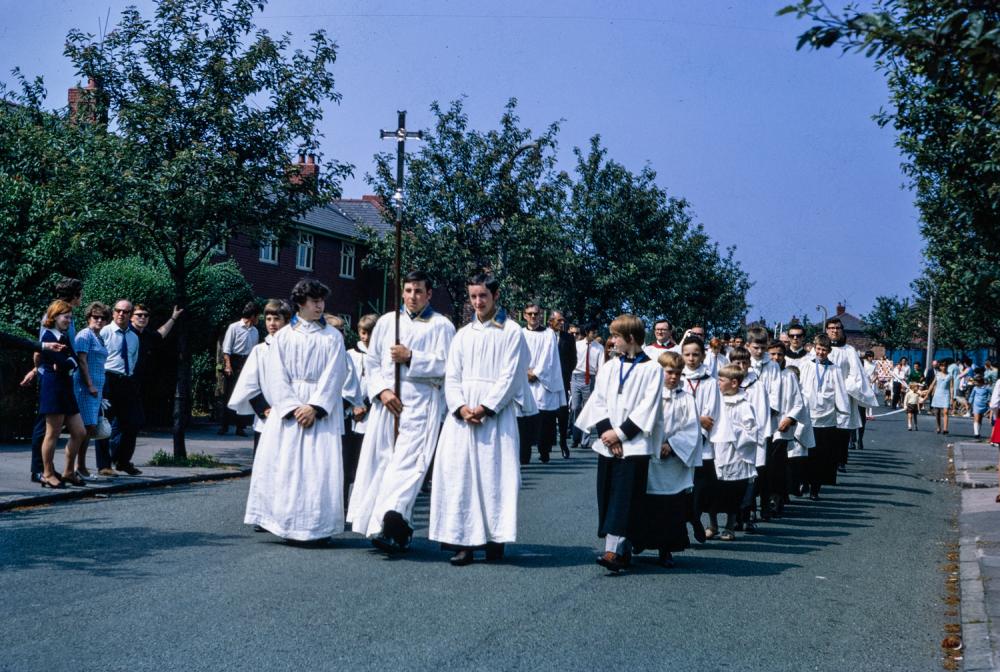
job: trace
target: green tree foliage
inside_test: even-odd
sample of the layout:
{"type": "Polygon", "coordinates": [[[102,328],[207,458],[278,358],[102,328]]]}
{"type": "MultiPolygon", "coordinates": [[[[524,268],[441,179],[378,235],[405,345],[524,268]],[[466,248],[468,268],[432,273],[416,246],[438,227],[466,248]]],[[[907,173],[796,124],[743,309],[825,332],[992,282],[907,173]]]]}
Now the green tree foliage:
{"type": "Polygon", "coordinates": [[[909,348],[918,332],[917,309],[909,300],[894,296],[876,296],[875,304],[870,312],[862,317],[865,327],[865,333],[874,343],[883,346],[889,351],[909,348]]]}
{"type": "MultiPolygon", "coordinates": [[[[557,124],[551,125],[537,141],[537,148],[526,148],[532,138],[531,130],[519,126],[515,99],[508,102],[498,130],[482,131],[471,129],[461,101],[455,101],[446,109],[434,104],[435,126],[408,162],[403,254],[405,269],[425,268],[451,293],[455,319],[460,322],[469,273],[488,268],[502,281],[503,302],[514,309],[533,299],[550,308],[561,308],[573,321],[606,324],[620,312],[634,312],[649,319],[665,313],[679,324],[701,323],[713,329],[736,328],[742,324],[750,282],[729,249],[722,253],[693,219],[686,201],[670,198],[655,183],[655,174],[649,167],[636,175],[609,159],[596,136],[587,155],[578,150],[576,176],[555,172],[557,124]]],[[[389,204],[394,191],[395,157],[391,153],[376,156],[377,170],[369,179],[380,196],[389,204]]],[[[366,263],[391,266],[394,240],[369,231],[369,242],[374,250],[366,263]]]]}
{"type": "MultiPolygon", "coordinates": [[[[109,182],[120,209],[116,225],[125,226],[135,246],[151,257],[158,257],[170,272],[175,302],[186,307],[194,293],[190,278],[214,246],[240,232],[255,237],[280,236],[295,217],[339,194],[338,182],[351,168],[334,161],[324,163],[317,179],[296,179],[290,168],[289,154],[317,154],[323,102],[339,100],[331,71],[337,48],[322,31],[311,34],[308,49],[293,49],[290,35],[275,37],[255,26],[255,15],[266,3],[247,0],[158,0],[152,18],[144,18],[135,7],[124,10],[119,24],[102,41],[75,29],[68,36],[65,52],[81,75],[94,78],[115,139],[107,153],[91,156],[87,166],[109,182]]],[[[178,376],[174,426],[174,451],[184,457],[184,429],[188,421],[191,373],[187,320],[179,323],[178,376]]]]}
{"type": "Polygon", "coordinates": [[[577,165],[567,216],[567,225],[571,248],[561,256],[568,282],[564,282],[564,301],[576,319],[606,324],[618,314],[628,312],[650,319],[663,315],[681,327],[698,323],[710,330],[741,330],[747,307],[745,296],[752,284],[735,259],[733,247],[721,253],[699,224],[695,224],[687,201],[670,197],[655,183],[656,173],[648,166],[636,175],[608,157],[597,136],[593,137],[588,153],[576,148],[577,165]]]}
{"type": "Polygon", "coordinates": [[[813,25],[800,36],[799,47],[821,48],[836,45],[877,57],[876,66],[885,73],[890,91],[892,108],[875,116],[879,124],[896,129],[897,144],[906,158],[903,166],[921,214],[921,232],[926,242],[924,275],[915,286],[924,309],[932,292],[943,342],[967,348],[989,343],[1000,346],[1000,317],[991,309],[1000,299],[1000,99],[1000,5],[994,2],[970,2],[966,0],[879,0],[867,13],[852,6],[840,14],[831,12],[824,3],[806,0],[781,11],[810,20],[813,25]]]}
{"type": "MultiPolygon", "coordinates": [[[[499,129],[482,132],[471,128],[461,100],[453,101],[447,109],[434,102],[435,125],[408,160],[405,190],[404,274],[411,268],[425,268],[452,297],[454,318],[460,321],[466,293],[466,279],[471,273],[487,268],[501,281],[503,303],[514,307],[530,299],[552,297],[559,282],[556,266],[547,263],[566,249],[559,222],[564,196],[564,178],[555,172],[555,139],[559,125],[554,123],[537,139],[537,147],[525,148],[533,141],[532,130],[522,127],[516,113],[517,101],[510,99],[501,118],[499,129]]],[[[394,203],[396,154],[385,153],[375,156],[376,170],[368,179],[384,203],[394,203]]],[[[391,236],[380,238],[371,230],[367,237],[372,249],[367,264],[392,267],[394,241],[391,236]]]]}

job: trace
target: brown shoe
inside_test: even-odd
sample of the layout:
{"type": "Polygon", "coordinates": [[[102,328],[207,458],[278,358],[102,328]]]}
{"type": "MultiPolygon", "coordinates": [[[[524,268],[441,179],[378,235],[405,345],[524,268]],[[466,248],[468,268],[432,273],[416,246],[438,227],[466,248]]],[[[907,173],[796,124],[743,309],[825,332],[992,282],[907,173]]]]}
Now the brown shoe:
{"type": "Polygon", "coordinates": [[[113,469],[109,468],[103,468],[98,471],[99,476],[116,477],[117,473],[113,469]]]}
{"type": "Polygon", "coordinates": [[[615,553],[611,551],[607,551],[602,555],[597,557],[596,563],[615,573],[622,571],[627,567],[624,556],[615,553]]]}

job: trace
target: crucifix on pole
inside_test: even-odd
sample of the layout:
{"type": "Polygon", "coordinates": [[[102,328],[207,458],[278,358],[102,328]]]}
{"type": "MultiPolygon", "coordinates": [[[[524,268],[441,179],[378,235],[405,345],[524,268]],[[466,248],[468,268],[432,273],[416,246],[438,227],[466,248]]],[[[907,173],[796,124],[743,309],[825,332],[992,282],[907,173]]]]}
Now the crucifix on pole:
{"type": "MultiPolygon", "coordinates": [[[[394,281],[395,289],[394,293],[395,303],[395,344],[400,345],[400,309],[402,304],[401,293],[402,289],[401,280],[401,258],[404,186],[405,142],[409,139],[421,140],[424,136],[422,131],[410,132],[406,131],[406,110],[398,111],[398,126],[396,130],[380,130],[380,139],[395,139],[397,143],[397,169],[394,193],[392,198],[394,202],[395,212],[395,233],[394,281]]],[[[398,399],[401,394],[401,364],[396,362],[394,377],[394,393],[398,399]]],[[[398,433],[398,417],[395,424],[398,433]]]]}

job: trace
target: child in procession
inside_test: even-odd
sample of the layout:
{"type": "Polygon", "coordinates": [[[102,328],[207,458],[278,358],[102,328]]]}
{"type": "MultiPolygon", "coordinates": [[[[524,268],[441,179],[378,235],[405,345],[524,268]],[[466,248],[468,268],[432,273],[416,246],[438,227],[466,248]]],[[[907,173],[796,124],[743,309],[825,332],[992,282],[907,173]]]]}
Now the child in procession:
{"type": "Polygon", "coordinates": [[[719,505],[727,517],[725,529],[718,535],[721,541],[735,541],[736,523],[740,516],[745,494],[757,474],[755,466],[758,437],[758,427],[753,408],[741,386],[747,374],[741,365],[729,364],[719,370],[718,386],[722,397],[723,414],[722,418],[729,428],[732,436],[731,440],[714,444],[714,465],[718,481],[719,505]]]}

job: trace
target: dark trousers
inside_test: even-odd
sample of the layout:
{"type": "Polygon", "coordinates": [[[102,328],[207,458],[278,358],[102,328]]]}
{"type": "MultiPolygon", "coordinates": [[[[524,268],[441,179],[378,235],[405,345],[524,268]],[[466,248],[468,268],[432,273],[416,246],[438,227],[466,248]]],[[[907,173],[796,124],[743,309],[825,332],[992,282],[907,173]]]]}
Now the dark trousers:
{"type": "MultiPolygon", "coordinates": [[[[555,413],[558,429],[558,437],[560,448],[565,451],[568,447],[569,417],[569,406],[567,404],[560,407],[555,413]]],[[[568,391],[567,396],[568,399],[568,391]]]]}
{"type": "Polygon", "coordinates": [[[107,415],[111,423],[112,433],[110,438],[97,441],[95,447],[97,469],[110,468],[114,462],[118,467],[131,464],[135,450],[137,435],[143,419],[140,391],[135,379],[107,371],[103,395],[110,403],[107,415]]]}
{"type": "Polygon", "coordinates": [[[892,391],[891,398],[891,408],[896,409],[901,401],[903,394],[903,385],[897,381],[893,381],[891,387],[892,391]]]}
{"type": "Polygon", "coordinates": [[[520,461],[521,465],[530,463],[531,454],[532,448],[535,444],[539,444],[539,452],[543,462],[548,460],[548,452],[543,452],[539,439],[541,423],[540,414],[518,417],[517,421],[519,437],[520,461]]]}
{"type": "Polygon", "coordinates": [[[714,467],[714,459],[703,459],[703,465],[695,468],[693,480],[692,503],[692,520],[700,520],[703,513],[708,513],[714,515],[718,513],[717,500],[718,481],[714,467]]]}
{"type": "Polygon", "coordinates": [[[44,438],[46,430],[46,423],[44,415],[39,414],[36,419],[32,434],[31,453],[31,473],[35,474],[39,474],[43,472],[43,462],[41,454],[41,448],[44,438]]]}
{"type": "Polygon", "coordinates": [[[864,407],[860,407],[861,427],[855,431],[855,438],[853,447],[863,450],[864,446],[863,440],[867,422],[867,417],[868,409],[864,407]]]}
{"type": "Polygon", "coordinates": [[[230,424],[234,425],[237,430],[241,430],[248,426],[252,423],[252,415],[238,415],[228,407],[229,402],[236,383],[248,357],[244,355],[230,355],[230,362],[232,370],[232,374],[228,376],[224,376],[223,397],[223,417],[221,427],[223,431],[227,431],[230,424]]]}
{"type": "MultiPolygon", "coordinates": [[[[354,432],[348,429],[342,437],[343,482],[343,491],[345,510],[346,512],[349,499],[350,487],[355,480],[364,434],[354,432]]],[[[345,420],[345,423],[350,422],[345,420]]]]}
{"type": "Polygon", "coordinates": [[[758,488],[760,496],[760,506],[761,516],[765,518],[773,511],[780,512],[783,508],[783,499],[787,491],[787,440],[774,440],[768,437],[766,448],[766,466],[758,469],[758,488]]]}

